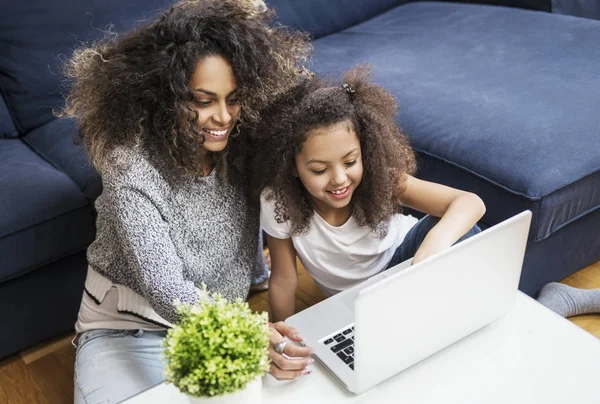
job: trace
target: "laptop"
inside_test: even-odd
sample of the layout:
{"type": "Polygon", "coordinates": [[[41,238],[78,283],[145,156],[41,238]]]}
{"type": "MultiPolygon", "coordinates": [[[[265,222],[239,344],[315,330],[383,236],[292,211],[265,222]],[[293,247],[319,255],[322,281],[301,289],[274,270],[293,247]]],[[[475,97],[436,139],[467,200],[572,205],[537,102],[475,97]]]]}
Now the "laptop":
{"type": "Polygon", "coordinates": [[[382,382],[502,317],[510,311],[516,297],[532,214],[527,210],[492,227],[428,259],[411,266],[408,260],[354,287],[339,293],[287,319],[286,323],[296,328],[305,338],[304,344],[315,349],[315,357],[351,392],[359,394],[382,382]]]}

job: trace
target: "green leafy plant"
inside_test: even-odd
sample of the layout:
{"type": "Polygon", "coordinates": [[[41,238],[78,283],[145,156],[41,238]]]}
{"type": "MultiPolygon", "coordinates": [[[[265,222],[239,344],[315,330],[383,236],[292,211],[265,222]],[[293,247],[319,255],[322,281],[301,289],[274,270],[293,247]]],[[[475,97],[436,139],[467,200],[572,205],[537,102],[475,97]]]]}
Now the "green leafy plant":
{"type": "Polygon", "coordinates": [[[212,396],[235,392],[244,389],[248,383],[261,376],[269,369],[268,347],[269,341],[269,332],[267,313],[252,313],[247,303],[239,299],[231,303],[219,294],[214,294],[204,299],[200,299],[194,306],[178,304],[177,308],[181,317],[179,322],[168,331],[164,344],[166,361],[166,378],[184,393],[194,396],[212,396]]]}

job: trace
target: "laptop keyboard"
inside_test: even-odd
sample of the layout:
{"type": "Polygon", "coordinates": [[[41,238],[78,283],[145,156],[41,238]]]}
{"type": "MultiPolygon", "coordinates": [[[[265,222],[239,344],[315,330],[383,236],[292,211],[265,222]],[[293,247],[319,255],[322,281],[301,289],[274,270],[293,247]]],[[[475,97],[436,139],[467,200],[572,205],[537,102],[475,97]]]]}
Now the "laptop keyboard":
{"type": "Polygon", "coordinates": [[[323,343],[327,346],[347,365],[354,371],[354,326],[352,325],[341,331],[335,335],[323,341],[323,343]]]}

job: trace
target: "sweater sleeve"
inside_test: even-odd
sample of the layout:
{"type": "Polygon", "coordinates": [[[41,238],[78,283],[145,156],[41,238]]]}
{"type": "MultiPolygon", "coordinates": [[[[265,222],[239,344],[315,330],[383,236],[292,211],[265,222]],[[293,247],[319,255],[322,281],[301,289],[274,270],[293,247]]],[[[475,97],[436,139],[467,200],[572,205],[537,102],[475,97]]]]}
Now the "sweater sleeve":
{"type": "Polygon", "coordinates": [[[131,187],[123,186],[116,189],[113,195],[111,206],[115,229],[128,267],[140,288],[144,297],[161,317],[172,323],[176,321],[178,317],[174,304],[176,300],[186,304],[193,304],[199,297],[200,291],[193,282],[184,279],[183,274],[184,265],[177,252],[169,233],[168,226],[155,203],[145,194],[140,190],[131,187]]]}

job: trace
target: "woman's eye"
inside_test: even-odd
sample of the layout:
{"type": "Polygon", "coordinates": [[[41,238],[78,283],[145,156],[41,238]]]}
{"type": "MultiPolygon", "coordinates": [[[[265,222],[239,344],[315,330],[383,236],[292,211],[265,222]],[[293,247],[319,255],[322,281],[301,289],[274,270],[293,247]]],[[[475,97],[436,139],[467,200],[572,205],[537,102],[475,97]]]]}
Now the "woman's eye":
{"type": "Polygon", "coordinates": [[[319,175],[323,174],[324,172],[325,174],[326,169],[321,169],[323,170],[312,170],[314,174],[319,175]]]}
{"type": "Polygon", "coordinates": [[[355,161],[346,162],[346,166],[351,167],[355,165],[357,161],[358,160],[353,160],[355,161]]]}
{"type": "Polygon", "coordinates": [[[195,100],[195,103],[200,106],[207,106],[211,104],[211,101],[207,101],[195,100]]]}
{"type": "Polygon", "coordinates": [[[239,102],[239,98],[235,98],[227,100],[228,104],[231,105],[237,105],[239,102]]]}

